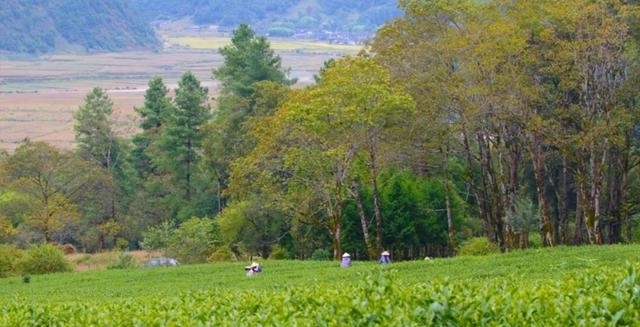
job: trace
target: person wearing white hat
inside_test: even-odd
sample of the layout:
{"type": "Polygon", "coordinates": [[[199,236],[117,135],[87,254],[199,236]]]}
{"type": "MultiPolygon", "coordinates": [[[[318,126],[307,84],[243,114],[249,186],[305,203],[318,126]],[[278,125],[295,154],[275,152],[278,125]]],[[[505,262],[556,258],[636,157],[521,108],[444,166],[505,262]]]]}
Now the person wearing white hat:
{"type": "Polygon", "coordinates": [[[351,266],[351,258],[349,253],[345,252],[342,256],[342,260],[340,265],[342,268],[346,268],[351,266]]]}
{"type": "Polygon", "coordinates": [[[390,257],[390,253],[386,250],[381,253],[381,256],[378,262],[381,264],[387,264],[391,263],[390,257]]]}
{"type": "Polygon", "coordinates": [[[261,273],[262,271],[262,267],[256,262],[252,262],[252,264],[244,268],[246,276],[253,276],[254,274],[261,273]]]}

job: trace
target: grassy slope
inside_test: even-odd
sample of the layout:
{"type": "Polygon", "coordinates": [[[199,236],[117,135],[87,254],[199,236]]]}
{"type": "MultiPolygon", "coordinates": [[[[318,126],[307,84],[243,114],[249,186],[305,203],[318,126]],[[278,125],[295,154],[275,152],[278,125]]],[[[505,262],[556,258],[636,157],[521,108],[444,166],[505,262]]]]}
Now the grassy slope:
{"type": "Polygon", "coordinates": [[[392,270],[397,284],[407,288],[413,285],[448,281],[479,281],[496,282],[504,279],[520,281],[524,283],[551,283],[563,280],[574,274],[591,268],[624,269],[627,262],[638,263],[640,255],[640,245],[615,245],[607,246],[562,247],[524,251],[484,257],[464,257],[426,261],[400,262],[382,268],[374,262],[355,262],[351,269],[340,269],[337,262],[297,261],[264,261],[265,273],[256,278],[247,278],[243,273],[244,262],[191,265],[168,268],[143,268],[128,270],[107,270],[33,276],[27,285],[18,277],[4,279],[0,284],[0,304],[13,298],[29,299],[33,301],[94,301],[101,302],[129,298],[170,297],[178,294],[201,291],[244,292],[250,290],[254,292],[279,293],[291,288],[304,288],[310,285],[331,288],[360,283],[379,269],[392,270]]]}

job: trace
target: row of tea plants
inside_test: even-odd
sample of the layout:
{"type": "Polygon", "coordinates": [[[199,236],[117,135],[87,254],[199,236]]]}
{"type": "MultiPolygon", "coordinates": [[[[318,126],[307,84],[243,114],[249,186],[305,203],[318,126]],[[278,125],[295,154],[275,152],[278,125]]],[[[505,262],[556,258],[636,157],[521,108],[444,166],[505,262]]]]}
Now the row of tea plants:
{"type": "MultiPolygon", "coordinates": [[[[0,326],[7,326],[631,326],[640,321],[640,287],[637,274],[640,267],[637,262],[615,267],[602,266],[577,270],[561,278],[530,278],[522,274],[511,274],[497,278],[436,278],[429,280],[428,268],[424,272],[424,281],[418,282],[398,278],[406,265],[374,268],[359,274],[358,282],[332,284],[322,281],[316,283],[310,278],[307,284],[288,287],[261,287],[254,289],[213,288],[197,291],[177,292],[173,295],[108,299],[89,299],[70,301],[36,301],[24,295],[11,296],[0,299],[0,326]]],[[[260,276],[252,280],[261,283],[260,276]]]]}

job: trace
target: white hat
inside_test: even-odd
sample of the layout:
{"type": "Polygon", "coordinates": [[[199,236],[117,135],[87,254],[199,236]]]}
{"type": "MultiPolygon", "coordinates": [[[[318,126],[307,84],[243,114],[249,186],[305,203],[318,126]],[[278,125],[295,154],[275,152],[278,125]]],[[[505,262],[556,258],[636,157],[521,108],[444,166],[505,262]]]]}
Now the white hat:
{"type": "Polygon", "coordinates": [[[343,258],[350,257],[350,254],[346,252],[342,255],[343,258]]]}
{"type": "Polygon", "coordinates": [[[383,256],[388,256],[391,254],[387,251],[384,251],[380,254],[383,256]]]}
{"type": "Polygon", "coordinates": [[[253,268],[260,266],[259,265],[257,262],[252,262],[251,266],[248,267],[253,268]]]}

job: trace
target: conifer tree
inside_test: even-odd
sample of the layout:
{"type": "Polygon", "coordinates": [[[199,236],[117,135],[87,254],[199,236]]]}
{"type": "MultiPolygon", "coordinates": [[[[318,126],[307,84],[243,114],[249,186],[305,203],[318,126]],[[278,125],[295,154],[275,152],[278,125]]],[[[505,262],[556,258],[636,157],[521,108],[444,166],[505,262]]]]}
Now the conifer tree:
{"type": "Polygon", "coordinates": [[[210,108],[207,102],[208,89],[202,86],[192,72],[186,72],[182,76],[175,91],[174,104],[161,131],[158,142],[162,155],[156,158],[155,163],[172,175],[172,180],[182,194],[177,197],[186,204],[191,202],[194,190],[194,175],[197,174],[198,166],[201,156],[201,148],[203,137],[201,128],[211,117],[210,108]]]}

